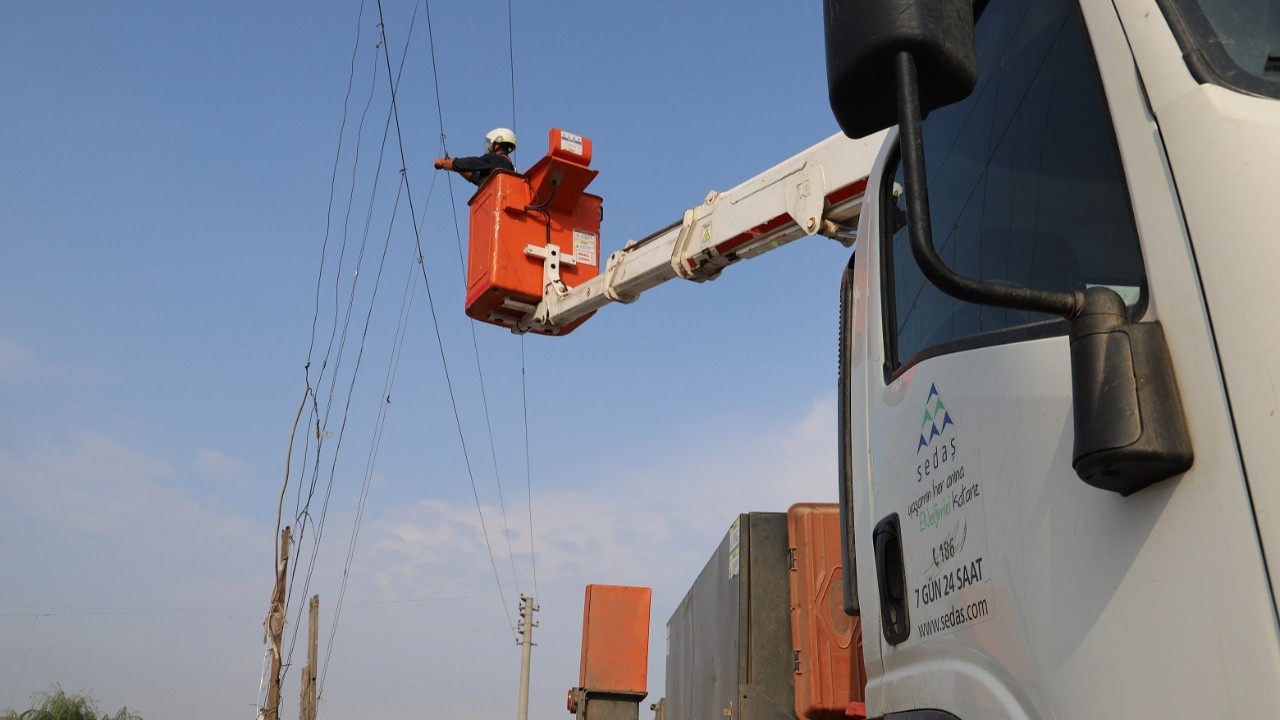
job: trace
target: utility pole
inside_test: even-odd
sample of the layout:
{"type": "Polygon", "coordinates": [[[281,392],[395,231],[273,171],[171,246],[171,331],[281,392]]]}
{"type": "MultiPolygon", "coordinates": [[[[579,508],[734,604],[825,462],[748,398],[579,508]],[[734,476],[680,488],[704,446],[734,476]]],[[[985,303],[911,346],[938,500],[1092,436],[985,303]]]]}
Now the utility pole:
{"type": "Polygon", "coordinates": [[[318,657],[318,637],[319,599],[318,594],[310,598],[308,636],[308,656],[307,664],[302,674],[300,706],[300,720],[316,720],[317,710],[317,693],[316,680],[318,657]]]}
{"type": "Polygon", "coordinates": [[[533,621],[533,613],[540,609],[530,597],[522,595],[520,599],[520,615],[519,628],[521,635],[519,642],[522,646],[522,660],[518,707],[518,720],[528,720],[528,698],[532,640],[532,628],[537,627],[537,623],[533,621]]]}
{"type": "Polygon", "coordinates": [[[290,539],[290,527],[286,526],[281,533],[281,544],[275,585],[270,609],[264,627],[269,638],[272,655],[272,661],[267,706],[262,714],[265,720],[279,720],[280,690],[282,659],[282,639],[286,615],[286,584],[290,539]]]}

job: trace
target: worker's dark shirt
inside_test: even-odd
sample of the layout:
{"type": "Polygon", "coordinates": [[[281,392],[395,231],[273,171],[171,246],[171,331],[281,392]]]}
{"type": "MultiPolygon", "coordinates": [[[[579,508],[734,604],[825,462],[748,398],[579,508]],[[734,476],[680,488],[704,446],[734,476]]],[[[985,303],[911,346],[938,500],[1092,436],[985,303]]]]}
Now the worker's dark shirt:
{"type": "Polygon", "coordinates": [[[499,153],[489,152],[481,156],[473,157],[464,157],[454,158],[453,169],[460,172],[464,171],[470,173],[468,180],[479,187],[495,169],[514,171],[514,166],[508,157],[499,153]]]}

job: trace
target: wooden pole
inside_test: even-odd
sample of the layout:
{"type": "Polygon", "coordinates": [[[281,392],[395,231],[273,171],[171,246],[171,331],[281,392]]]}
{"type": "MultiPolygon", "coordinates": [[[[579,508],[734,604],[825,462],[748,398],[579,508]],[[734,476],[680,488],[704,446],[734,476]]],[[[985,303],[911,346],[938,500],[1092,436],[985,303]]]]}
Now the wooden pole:
{"type": "Polygon", "coordinates": [[[310,598],[308,636],[308,658],[307,665],[302,674],[302,684],[300,704],[300,720],[316,720],[317,712],[317,692],[316,679],[318,663],[318,639],[319,599],[318,594],[310,598]]]}
{"type": "Polygon", "coordinates": [[[290,528],[286,526],[281,533],[281,550],[273,596],[269,614],[265,623],[270,642],[272,661],[267,706],[263,715],[266,720],[279,720],[280,691],[282,660],[282,640],[286,614],[286,585],[290,538],[290,528]]]}

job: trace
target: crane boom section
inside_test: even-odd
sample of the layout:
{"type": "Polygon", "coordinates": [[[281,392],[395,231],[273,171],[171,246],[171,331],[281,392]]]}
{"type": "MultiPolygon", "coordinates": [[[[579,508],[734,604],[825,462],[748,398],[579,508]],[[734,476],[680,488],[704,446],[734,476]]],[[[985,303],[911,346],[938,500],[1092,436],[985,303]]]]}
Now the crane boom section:
{"type": "Polygon", "coordinates": [[[559,278],[559,265],[572,261],[552,247],[527,246],[524,253],[544,260],[543,296],[540,303],[513,329],[517,332],[535,330],[550,334],[612,302],[631,303],[650,288],[677,277],[702,282],[716,278],[726,266],[767,252],[802,237],[821,234],[851,245],[870,169],[884,141],[884,132],[855,141],[836,134],[728,191],[710,193],[701,204],[684,211],[681,220],[609,255],[600,274],[570,289],[559,278]]]}

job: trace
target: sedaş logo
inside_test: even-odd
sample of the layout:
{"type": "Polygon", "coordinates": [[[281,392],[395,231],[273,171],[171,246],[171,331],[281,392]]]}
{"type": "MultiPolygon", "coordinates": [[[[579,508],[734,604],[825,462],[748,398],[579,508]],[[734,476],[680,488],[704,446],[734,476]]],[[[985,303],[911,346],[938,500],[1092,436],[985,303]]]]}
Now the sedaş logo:
{"type": "Polygon", "coordinates": [[[941,437],[946,428],[955,424],[948,411],[935,384],[932,384],[926,401],[917,450],[917,456],[922,449],[931,446],[935,438],[941,437]]]}
{"type": "Polygon", "coordinates": [[[917,447],[917,482],[922,481],[927,478],[935,480],[938,472],[942,470],[944,475],[951,471],[947,466],[956,459],[958,450],[957,443],[956,424],[949,412],[935,384],[932,384],[926,402],[917,447]]]}

